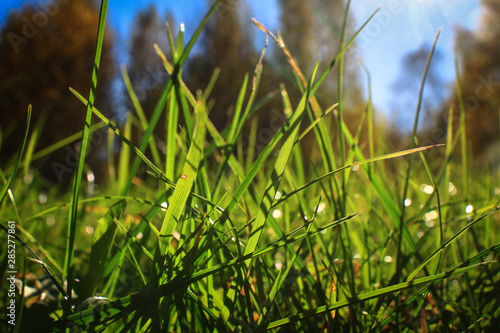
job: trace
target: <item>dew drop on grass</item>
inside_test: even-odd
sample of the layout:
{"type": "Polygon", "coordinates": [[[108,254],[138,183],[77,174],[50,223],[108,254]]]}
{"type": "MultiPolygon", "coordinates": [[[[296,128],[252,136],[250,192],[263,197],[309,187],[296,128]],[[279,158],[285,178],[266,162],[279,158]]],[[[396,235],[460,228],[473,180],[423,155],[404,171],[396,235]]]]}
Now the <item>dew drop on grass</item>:
{"type": "Polygon", "coordinates": [[[448,190],[450,195],[456,195],[458,191],[454,184],[451,182],[449,182],[449,186],[448,190]]]}
{"type": "Polygon", "coordinates": [[[474,209],[475,208],[471,205],[467,205],[465,209],[465,212],[468,214],[472,213],[474,209]]]}
{"type": "Polygon", "coordinates": [[[355,253],[353,256],[354,259],[357,260],[361,259],[361,255],[359,253],[355,253]]]}
{"type": "Polygon", "coordinates": [[[44,204],[47,203],[48,199],[48,197],[46,193],[40,193],[38,196],[38,200],[40,204],[44,204]]]}
{"type": "Polygon", "coordinates": [[[136,235],[136,238],[140,240],[141,239],[143,238],[143,234],[144,233],[140,232],[136,235]]]}
{"type": "Polygon", "coordinates": [[[278,259],[279,260],[275,260],[275,266],[277,270],[281,270],[281,269],[283,265],[282,261],[278,259]]]}
{"type": "Polygon", "coordinates": [[[325,214],[326,203],[325,202],[321,202],[318,206],[317,209],[317,213],[321,215],[325,214]]]}
{"type": "Polygon", "coordinates": [[[23,180],[24,184],[28,185],[29,183],[30,185],[33,180],[33,176],[31,172],[29,172],[24,176],[23,180]]]}
{"type": "Polygon", "coordinates": [[[410,198],[406,198],[408,199],[405,199],[404,204],[406,207],[410,206],[412,204],[412,200],[410,198]]]}
{"type": "Polygon", "coordinates": [[[277,191],[274,198],[275,200],[279,200],[282,196],[281,192],[279,191],[277,191]]]}
{"type": "Polygon", "coordinates": [[[429,195],[433,193],[434,191],[434,190],[433,186],[427,184],[423,184],[420,186],[420,190],[427,194],[429,194],[429,195]]]}
{"type": "Polygon", "coordinates": [[[429,228],[431,228],[433,227],[435,223],[434,220],[438,218],[439,216],[437,211],[433,210],[426,213],[424,216],[425,225],[429,228]]]}
{"type": "Polygon", "coordinates": [[[163,211],[166,211],[168,207],[168,203],[167,202],[163,202],[161,205],[163,211]]]}
{"type": "Polygon", "coordinates": [[[46,219],[46,225],[50,227],[55,225],[56,220],[54,216],[48,216],[46,219]]]}
{"type": "Polygon", "coordinates": [[[384,257],[384,261],[387,263],[391,263],[393,262],[393,258],[392,257],[387,255],[387,256],[384,257]]]}
{"type": "Polygon", "coordinates": [[[357,164],[352,167],[352,171],[355,172],[359,170],[360,166],[361,165],[357,164]]]}
{"type": "Polygon", "coordinates": [[[94,228],[91,226],[85,226],[85,230],[87,233],[87,234],[91,235],[90,234],[94,233],[94,228]]]}
{"type": "Polygon", "coordinates": [[[283,214],[282,214],[281,210],[277,209],[275,209],[272,213],[272,215],[275,219],[280,218],[281,218],[283,214]]]}
{"type": "Polygon", "coordinates": [[[425,223],[425,225],[429,228],[435,227],[434,226],[434,220],[427,220],[425,223]]]}

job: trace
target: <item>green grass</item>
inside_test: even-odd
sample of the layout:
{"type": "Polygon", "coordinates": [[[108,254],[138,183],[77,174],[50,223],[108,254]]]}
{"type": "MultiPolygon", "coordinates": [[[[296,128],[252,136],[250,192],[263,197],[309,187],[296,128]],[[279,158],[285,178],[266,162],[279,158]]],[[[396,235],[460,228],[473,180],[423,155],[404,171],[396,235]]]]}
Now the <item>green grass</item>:
{"type": "MultiPolygon", "coordinates": [[[[19,308],[17,331],[24,332],[31,321],[48,331],[70,331],[71,326],[90,331],[128,332],[323,331],[412,331],[479,332],[497,327],[500,320],[499,275],[498,194],[492,184],[498,183],[498,177],[478,167],[468,158],[464,117],[457,132],[449,128],[445,145],[419,146],[417,138],[414,144],[400,151],[389,151],[385,135],[374,123],[370,97],[360,125],[353,133],[342,120],[346,105],[320,106],[314,94],[328,73],[339,63],[339,84],[342,80],[343,55],[360,31],[347,41],[342,36],[341,51],[324,73],[303,73],[282,44],[303,95],[297,105],[291,105],[285,86],[280,88],[285,120],[263,149],[243,151],[242,141],[257,143],[259,132],[256,117],[262,117],[267,102],[278,95],[271,93],[262,100],[256,98],[264,65],[258,61],[253,79],[242,77],[240,94],[234,97],[235,113],[227,128],[220,131],[211,123],[208,103],[218,72],[204,92],[192,93],[180,77],[181,70],[217,1],[186,46],[181,31],[176,43],[168,27],[172,61],[157,47],[166,70],[171,74],[150,120],[146,118],[123,67],[122,74],[139,120],[137,130],[143,130],[141,143],[131,141],[132,118],[120,129],[93,105],[100,51],[98,42],[91,92],[88,99],[72,89],[75,96],[87,106],[87,123],[82,125],[83,131],[44,151],[33,152],[29,129],[19,154],[12,166],[0,173],[2,180],[0,211],[2,233],[6,239],[9,220],[16,220],[17,267],[21,283],[30,284],[30,274],[49,277],[55,286],[54,309],[30,311],[37,299],[24,294],[24,311],[19,308]],[[26,181],[33,160],[79,137],[83,140],[81,155],[71,194],[60,194],[54,189],[42,194],[37,181],[26,181]],[[122,146],[116,167],[110,151],[110,183],[97,194],[84,198],[85,147],[92,129],[106,125],[122,146]],[[159,152],[152,135],[162,111],[167,113],[165,128],[166,155],[159,152]],[[312,137],[313,159],[304,162],[300,143],[306,137],[312,137]],[[360,133],[368,131],[368,143],[360,143],[360,133]],[[145,169],[148,176],[138,181],[138,169],[145,169]],[[91,126],[92,112],[100,121],[91,126]],[[311,124],[302,131],[304,118],[311,124]]],[[[103,1],[98,39],[103,37],[107,1],[103,1]]],[[[1,247],[2,271],[7,271],[7,252],[1,247]]],[[[2,313],[2,332],[9,327],[2,313]]],[[[256,21],[267,36],[269,32],[256,21]]],[[[341,88],[337,99],[343,101],[341,88]]]]}

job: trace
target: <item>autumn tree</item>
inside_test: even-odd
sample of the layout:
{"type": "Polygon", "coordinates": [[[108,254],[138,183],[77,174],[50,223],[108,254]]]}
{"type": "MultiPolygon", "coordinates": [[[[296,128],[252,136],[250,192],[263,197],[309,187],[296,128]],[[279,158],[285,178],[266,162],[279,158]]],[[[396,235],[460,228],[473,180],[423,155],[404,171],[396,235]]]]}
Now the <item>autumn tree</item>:
{"type": "MultiPolygon", "coordinates": [[[[321,59],[318,73],[322,73],[331,63],[339,53],[354,33],[354,20],[349,10],[347,19],[344,19],[346,12],[346,1],[340,0],[329,1],[319,0],[280,0],[281,14],[280,18],[282,30],[281,34],[288,49],[297,62],[306,78],[310,75],[317,60],[321,59]],[[341,43],[344,36],[344,44],[341,43]],[[344,30],[345,35],[341,36],[344,30]]],[[[337,102],[342,104],[338,108],[342,110],[337,117],[328,117],[334,126],[334,131],[339,133],[339,117],[353,132],[359,127],[362,113],[366,110],[366,98],[362,87],[360,83],[359,72],[360,65],[354,48],[352,45],[344,54],[342,67],[337,62],[315,95],[320,104],[326,108],[337,102]]],[[[295,85],[296,81],[287,62],[281,56],[280,68],[285,77],[290,78],[285,82],[292,101],[296,104],[301,94],[295,85]]],[[[366,131],[364,131],[360,141],[362,145],[367,139],[366,131]]],[[[334,140],[340,139],[340,135],[335,134],[330,137],[334,140]]],[[[313,149],[303,149],[310,153],[313,149]]],[[[311,145],[305,140],[304,145],[311,145]]]]}
{"type": "MultiPolygon", "coordinates": [[[[498,143],[499,133],[500,81],[500,28],[497,23],[500,18],[500,2],[492,0],[482,0],[483,7],[480,21],[480,25],[476,31],[471,31],[458,26],[456,30],[455,42],[459,58],[461,94],[464,105],[467,137],[473,153],[479,160],[494,159],[493,155],[498,156],[497,149],[493,149],[493,144],[498,143]]],[[[460,97],[455,86],[449,103],[457,113],[452,124],[447,125],[457,127],[459,118],[458,113],[460,109],[458,101],[460,97]]],[[[438,126],[445,128],[447,124],[448,106],[441,113],[438,126]]]]}
{"type": "MultiPolygon", "coordinates": [[[[0,164],[4,169],[15,152],[19,149],[25,129],[27,105],[32,103],[33,109],[32,124],[42,130],[35,150],[41,150],[83,129],[85,122],[85,106],[72,95],[68,88],[72,87],[84,95],[88,94],[91,82],[99,14],[98,9],[93,2],[81,0],[67,2],[49,1],[25,5],[19,10],[10,12],[1,32],[0,49],[0,114],[1,141],[0,164]]],[[[78,145],[71,144],[35,163],[45,177],[56,181],[68,182],[76,165],[78,145]]],[[[111,100],[110,95],[114,71],[110,33],[107,31],[104,44],[97,89],[96,107],[110,115],[111,100]]],[[[104,131],[94,133],[89,151],[95,156],[99,145],[105,142],[104,131]]]]}
{"type": "MultiPolygon", "coordinates": [[[[341,0],[330,1],[318,0],[279,0],[281,14],[280,18],[283,38],[291,54],[295,59],[306,76],[310,74],[317,60],[321,58],[320,73],[326,68],[339,52],[345,12],[345,1],[341,0]]],[[[346,106],[356,104],[361,100],[362,89],[360,88],[358,74],[359,64],[356,59],[354,52],[350,49],[344,58],[343,84],[346,101],[346,106]]],[[[319,99],[331,104],[337,99],[332,97],[337,95],[338,75],[337,67],[330,74],[329,79],[325,81],[318,95],[319,99]]],[[[352,36],[354,24],[353,16],[349,15],[347,20],[345,40],[352,36]]]]}
{"type": "MultiPolygon", "coordinates": [[[[129,59],[127,67],[127,71],[133,88],[146,118],[150,118],[163,89],[168,78],[168,74],[161,60],[153,47],[156,43],[167,55],[169,51],[166,28],[166,22],[170,20],[170,26],[173,26],[173,18],[167,14],[168,18],[162,19],[157,11],[156,7],[151,4],[145,9],[137,12],[134,21],[129,43],[129,59]]],[[[158,140],[161,140],[164,132],[164,126],[160,126],[165,120],[161,120],[155,131],[158,140]]],[[[126,103],[128,111],[133,113],[137,119],[136,111],[131,102],[127,94],[126,103]]],[[[135,126],[140,128],[140,124],[137,121],[135,126]]],[[[141,129],[137,132],[143,132],[141,129]]]]}
{"type": "Polygon", "coordinates": [[[204,90],[211,78],[216,67],[220,68],[220,74],[211,95],[214,104],[211,113],[211,120],[220,125],[224,125],[227,118],[227,113],[234,107],[245,73],[253,73],[258,57],[254,49],[251,36],[248,31],[253,27],[249,15],[242,16],[241,12],[245,5],[242,0],[224,0],[209,20],[203,33],[197,52],[190,60],[187,67],[186,79],[193,90],[200,89],[204,90]]]}
{"type": "Polygon", "coordinates": [[[309,1],[293,1],[279,0],[281,11],[280,19],[283,37],[287,47],[297,62],[300,68],[307,73],[311,71],[315,61],[315,56],[313,50],[315,46],[314,39],[314,21],[313,12],[309,1]]]}

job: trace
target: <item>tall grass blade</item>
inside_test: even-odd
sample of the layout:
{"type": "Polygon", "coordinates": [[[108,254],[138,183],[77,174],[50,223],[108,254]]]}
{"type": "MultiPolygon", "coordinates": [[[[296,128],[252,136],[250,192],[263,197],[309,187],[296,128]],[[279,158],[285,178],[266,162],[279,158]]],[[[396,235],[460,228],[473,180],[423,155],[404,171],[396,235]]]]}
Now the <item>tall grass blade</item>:
{"type": "MultiPolygon", "coordinates": [[[[403,242],[404,234],[404,230],[406,229],[405,220],[405,209],[406,211],[405,201],[407,197],[411,174],[413,161],[413,157],[410,155],[406,177],[400,209],[399,234],[397,262],[397,270],[398,280],[402,279],[401,273],[404,266],[403,242]]],[[[417,134],[417,130],[419,121],[424,89],[432,58],[439,38],[441,33],[441,29],[439,29],[436,35],[432,46],[427,58],[421,81],[414,123],[412,133],[412,138],[415,138],[417,134]]],[[[412,252],[416,252],[414,248],[412,252]]]]}
{"type": "MultiPolygon", "coordinates": [[[[127,71],[125,65],[121,65],[121,71],[123,80],[130,99],[139,119],[141,126],[143,131],[146,131],[149,125],[139,100],[134,90],[127,71]]],[[[151,137],[148,143],[154,161],[157,166],[161,165],[161,161],[160,156],[153,137],[151,137]]]]}
{"type": "Polygon", "coordinates": [[[17,173],[19,165],[21,161],[24,151],[28,138],[31,119],[32,110],[32,106],[29,104],[27,114],[27,122],[25,134],[17,159],[16,159],[12,170],[8,179],[7,180],[0,193],[0,205],[1,205],[6,196],[14,178],[17,173]]]}
{"type": "MultiPolygon", "coordinates": [[[[91,111],[104,122],[120,139],[120,140],[134,151],[139,159],[143,161],[147,165],[148,165],[157,176],[166,181],[169,181],[162,171],[151,162],[144,154],[140,149],[133,145],[127,137],[121,133],[121,131],[117,128],[115,124],[106,117],[98,110],[94,106],[91,111]]],[[[87,102],[85,98],[80,94],[76,91],[70,87],[70,91],[83,103],[86,104],[87,102]]],[[[125,186],[129,184],[126,182],[125,186]]]]}
{"type": "Polygon", "coordinates": [[[474,225],[500,211],[500,207],[495,207],[482,215],[468,224],[436,250],[426,259],[408,276],[407,281],[411,281],[427,264],[437,256],[439,256],[442,252],[445,249],[449,246],[474,225]]]}
{"type": "Polygon", "coordinates": [[[289,121],[290,126],[287,132],[287,136],[276,161],[273,172],[266,187],[266,191],[262,199],[257,216],[253,224],[251,233],[246,245],[244,255],[253,252],[257,246],[260,236],[262,232],[277,191],[297,137],[300,125],[309,99],[309,95],[312,83],[314,80],[319,63],[318,61],[309,82],[306,91],[289,121]]]}
{"type": "Polygon", "coordinates": [[[468,272],[477,269],[492,263],[490,262],[486,262],[484,263],[478,264],[462,268],[455,269],[442,273],[424,277],[410,281],[400,283],[369,292],[363,293],[351,298],[336,302],[330,305],[320,306],[313,310],[298,314],[272,322],[267,328],[268,330],[280,327],[306,319],[306,318],[333,311],[350,305],[355,304],[376,298],[382,297],[388,294],[396,293],[403,290],[416,287],[423,285],[427,285],[450,278],[450,277],[468,272]]]}
{"type": "MultiPolygon", "coordinates": [[[[149,122],[149,126],[143,135],[143,139],[139,148],[142,153],[146,147],[163,111],[165,107],[168,96],[170,93],[176,82],[180,82],[180,73],[183,66],[196,41],[199,37],[206,23],[221,1],[222,0],[216,0],[196,30],[175,64],[173,71],[166,84],[166,86],[161,95],[154,109],[153,113],[149,122]]],[[[137,156],[134,162],[125,188],[123,194],[126,195],[130,189],[134,177],[139,167],[140,160],[137,156]]]]}
{"type": "MultiPolygon", "coordinates": [[[[144,307],[149,307],[161,298],[174,293],[180,289],[185,288],[195,282],[234,266],[240,265],[246,261],[263,255],[284,246],[307,238],[340,225],[350,220],[359,215],[359,212],[332,222],[320,227],[315,230],[303,233],[295,236],[291,233],[285,237],[271,244],[244,256],[238,257],[205,269],[203,269],[185,276],[181,273],[168,282],[156,288],[151,288],[143,290],[121,298],[108,304],[104,304],[98,308],[90,309],[81,311],[69,316],[67,320],[79,326],[86,325],[90,323],[101,324],[111,320],[116,320],[144,307]]],[[[54,327],[65,324],[66,320],[60,320],[54,327]]],[[[188,272],[192,269],[187,268],[188,272]]]]}
{"type": "Polygon", "coordinates": [[[163,258],[167,253],[167,251],[172,234],[175,228],[180,221],[183,212],[193,185],[197,176],[198,168],[203,157],[203,148],[205,140],[206,127],[205,122],[206,115],[205,104],[200,95],[199,103],[196,112],[196,119],[193,139],[187,155],[182,174],[178,181],[170,202],[160,231],[159,248],[159,253],[163,258]]]}
{"type": "Polygon", "coordinates": [[[111,206],[105,216],[98,220],[97,226],[95,229],[91,249],[89,264],[89,270],[82,282],[82,288],[86,293],[86,295],[80,295],[80,297],[86,296],[83,298],[94,296],[98,285],[103,279],[103,274],[107,265],[111,248],[114,242],[116,226],[114,219],[119,219],[126,206],[126,202],[122,200],[111,206]]]}
{"type": "MultiPolygon", "coordinates": [[[[39,159],[50,154],[51,153],[71,143],[76,141],[82,137],[83,131],[78,131],[78,132],[63,139],[33,154],[31,158],[31,162],[39,159]]],[[[94,132],[106,126],[102,123],[91,124],[89,131],[89,136],[94,132]]],[[[22,161],[25,163],[27,161],[22,161]]]]}
{"type": "Polygon", "coordinates": [[[284,195],[273,204],[273,206],[277,205],[285,201],[297,193],[320,181],[337,173],[343,170],[350,169],[356,166],[361,166],[370,163],[404,156],[409,155],[442,146],[444,145],[442,144],[428,146],[415,148],[397,152],[384,155],[378,156],[353,163],[329,172],[291,191],[284,195]]]}
{"type": "Polygon", "coordinates": [[[74,178],[73,184],[72,205],[69,212],[68,225],[68,231],[65,257],[63,275],[63,280],[67,280],[67,291],[70,302],[72,297],[73,275],[74,244],[76,233],[76,225],[78,213],[78,203],[81,187],[81,183],[86,153],[87,155],[87,147],[89,143],[89,136],[92,114],[92,109],[94,105],[95,94],[97,86],[97,78],[100,65],[101,55],[104,37],[108,0],[102,0],[101,5],[95,56],[92,77],[92,83],[89,95],[87,106],[85,125],[82,135],[81,147],[79,152],[78,165],[74,178]]]}
{"type": "Polygon", "coordinates": [[[459,67],[459,60],[458,49],[456,49],[455,54],[455,74],[456,90],[459,107],[460,124],[459,129],[460,135],[460,139],[462,175],[462,181],[463,193],[465,193],[465,197],[469,202],[469,198],[468,171],[467,146],[467,139],[466,122],[465,120],[466,114],[463,96],[462,92],[460,72],[459,67]]]}

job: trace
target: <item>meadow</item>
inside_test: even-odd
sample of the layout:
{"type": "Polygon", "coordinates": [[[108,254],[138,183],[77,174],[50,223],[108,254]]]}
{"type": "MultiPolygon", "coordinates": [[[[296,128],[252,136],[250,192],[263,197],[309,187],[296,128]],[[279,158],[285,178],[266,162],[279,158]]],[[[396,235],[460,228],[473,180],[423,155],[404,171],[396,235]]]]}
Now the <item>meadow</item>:
{"type": "MultiPolygon", "coordinates": [[[[87,107],[87,123],[75,137],[64,140],[47,150],[59,149],[78,137],[82,142],[72,190],[63,194],[56,186],[43,193],[30,164],[36,154],[29,126],[31,108],[28,112],[26,136],[18,156],[9,168],[1,171],[0,200],[2,284],[3,293],[0,330],[18,332],[102,331],[109,332],[321,332],[438,332],[493,332],[500,327],[499,267],[500,241],[497,231],[500,224],[498,174],[476,163],[468,149],[463,106],[456,120],[451,109],[449,123],[458,123],[457,128],[449,127],[444,141],[421,145],[418,139],[418,119],[428,65],[423,75],[411,140],[405,149],[392,152],[385,133],[376,129],[370,99],[358,127],[353,131],[343,122],[343,104],[322,106],[314,94],[331,71],[339,71],[340,84],[345,52],[375,13],[350,40],[341,41],[343,48],[325,72],[302,73],[282,42],[255,21],[271,44],[276,42],[287,56],[302,94],[298,105],[292,105],[285,86],[261,99],[256,98],[264,68],[261,57],[253,73],[241,78],[241,93],[234,97],[235,109],[227,127],[220,131],[210,120],[210,92],[217,75],[203,91],[192,91],[182,80],[181,71],[207,20],[217,6],[216,2],[191,38],[185,42],[182,30],[176,37],[168,30],[172,59],[168,60],[163,49],[155,48],[170,76],[151,118],[147,119],[124,70],[124,81],[142,130],[140,140],[132,142],[132,116],[120,128],[93,105],[108,2],[103,0],[92,88],[88,97],[72,89],[72,93],[87,107]],[[106,127],[109,135],[108,184],[94,192],[92,175],[85,166],[93,131],[106,127]],[[7,318],[9,261],[14,257],[7,251],[8,235],[13,235],[18,286],[30,286],[16,291],[16,326],[10,325],[7,318]],[[271,129],[258,126],[270,98],[282,99],[283,117],[268,140],[261,137],[271,129]],[[155,126],[165,126],[165,155],[160,151],[153,135],[155,126]],[[311,157],[304,160],[304,138],[310,138],[311,157]],[[118,159],[114,159],[114,140],[121,142],[118,159]],[[167,124],[158,124],[162,112],[166,112],[167,124]],[[44,289],[44,298],[36,294],[36,289],[44,289]],[[361,143],[362,133],[369,141],[361,143]],[[15,221],[15,232],[8,221],[15,221]]],[[[437,37],[427,63],[432,59],[437,37]]]]}

